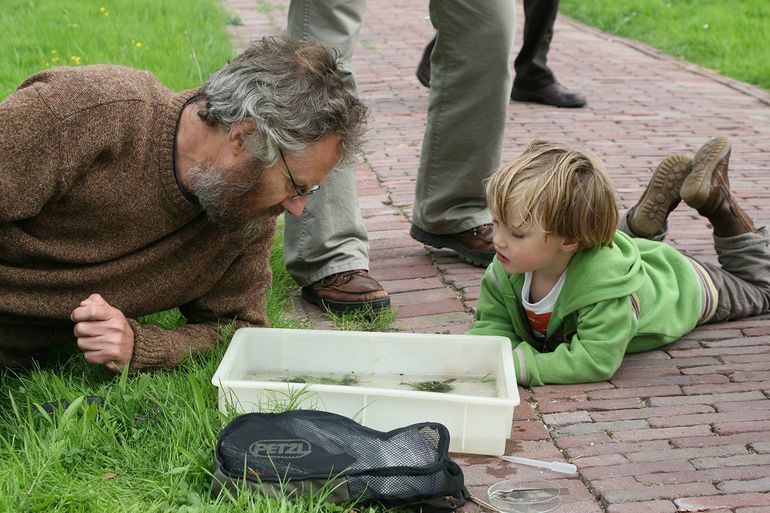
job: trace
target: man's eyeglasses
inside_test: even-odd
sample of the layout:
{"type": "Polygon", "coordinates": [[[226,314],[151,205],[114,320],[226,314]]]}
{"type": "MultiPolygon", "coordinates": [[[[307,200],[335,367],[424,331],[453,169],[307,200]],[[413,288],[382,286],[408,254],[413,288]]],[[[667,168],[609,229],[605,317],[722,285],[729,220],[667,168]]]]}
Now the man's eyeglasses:
{"type": "Polygon", "coordinates": [[[320,189],[320,184],[318,184],[311,186],[300,187],[295,181],[288,165],[283,154],[280,148],[278,150],[285,167],[287,171],[292,184],[295,189],[296,195],[292,198],[297,198],[309,196],[315,192],[320,189]]]}

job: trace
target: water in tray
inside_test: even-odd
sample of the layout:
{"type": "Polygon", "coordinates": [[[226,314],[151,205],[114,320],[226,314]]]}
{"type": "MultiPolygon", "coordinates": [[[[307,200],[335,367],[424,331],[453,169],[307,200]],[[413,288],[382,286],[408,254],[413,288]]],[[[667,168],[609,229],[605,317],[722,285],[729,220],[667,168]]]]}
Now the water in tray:
{"type": "Polygon", "coordinates": [[[422,375],[379,374],[339,373],[293,373],[288,371],[281,372],[256,373],[247,375],[244,379],[249,380],[267,382],[279,382],[351,386],[401,390],[423,391],[452,394],[488,397],[498,397],[497,385],[494,373],[476,376],[422,375]]]}

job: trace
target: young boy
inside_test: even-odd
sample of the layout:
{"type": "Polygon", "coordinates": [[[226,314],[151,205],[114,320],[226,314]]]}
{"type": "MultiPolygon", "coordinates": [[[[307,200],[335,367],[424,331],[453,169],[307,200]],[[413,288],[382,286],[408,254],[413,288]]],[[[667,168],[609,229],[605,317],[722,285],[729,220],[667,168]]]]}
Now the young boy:
{"type": "Polygon", "coordinates": [[[493,234],[496,256],[483,279],[475,323],[469,334],[506,336],[513,342],[515,370],[519,384],[576,383],[608,380],[617,371],[625,353],[649,350],[671,343],[701,324],[770,312],[770,236],[764,227],[757,230],[730,193],[727,171],[731,147],[729,140],[720,136],[705,143],[692,159],[683,155],[670,155],[657,167],[640,201],[624,216],[617,231],[618,216],[612,187],[601,162],[595,156],[554,143],[534,141],[520,157],[498,171],[487,184],[487,200],[494,219],[493,234]],[[635,237],[664,238],[667,217],[682,199],[713,225],[715,247],[721,266],[697,262],[664,243],[635,237]]]}

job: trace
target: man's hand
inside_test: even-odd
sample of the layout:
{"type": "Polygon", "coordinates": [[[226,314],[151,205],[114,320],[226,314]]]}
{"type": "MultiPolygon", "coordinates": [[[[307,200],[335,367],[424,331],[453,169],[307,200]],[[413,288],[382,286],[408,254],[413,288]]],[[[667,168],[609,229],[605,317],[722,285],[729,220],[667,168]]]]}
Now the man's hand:
{"type": "Polygon", "coordinates": [[[93,294],[79,304],[71,315],[71,320],[75,322],[74,333],[77,338],[77,345],[84,353],[85,358],[89,363],[104,364],[110,371],[119,372],[126,366],[130,364],[134,347],[134,333],[122,312],[108,304],[99,294],[93,294]]]}

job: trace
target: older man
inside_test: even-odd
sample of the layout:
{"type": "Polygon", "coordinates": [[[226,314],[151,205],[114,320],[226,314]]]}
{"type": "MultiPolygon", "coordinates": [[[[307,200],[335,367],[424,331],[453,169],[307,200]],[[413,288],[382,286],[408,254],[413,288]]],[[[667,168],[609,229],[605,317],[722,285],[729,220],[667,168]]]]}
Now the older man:
{"type": "Polygon", "coordinates": [[[283,38],[264,38],[214,74],[202,88],[174,94],[146,72],[109,65],[52,69],[30,77],[0,105],[0,365],[18,364],[57,345],[72,343],[75,338],[87,361],[118,371],[127,365],[136,370],[176,365],[184,355],[216,344],[219,323],[265,325],[265,296],[271,280],[269,260],[275,216],[285,210],[297,217],[309,196],[339,162],[348,160],[358,151],[367,109],[345,90],[336,60],[324,47],[283,38]],[[172,330],[137,324],[134,317],[178,306],[189,322],[172,330]]]}

